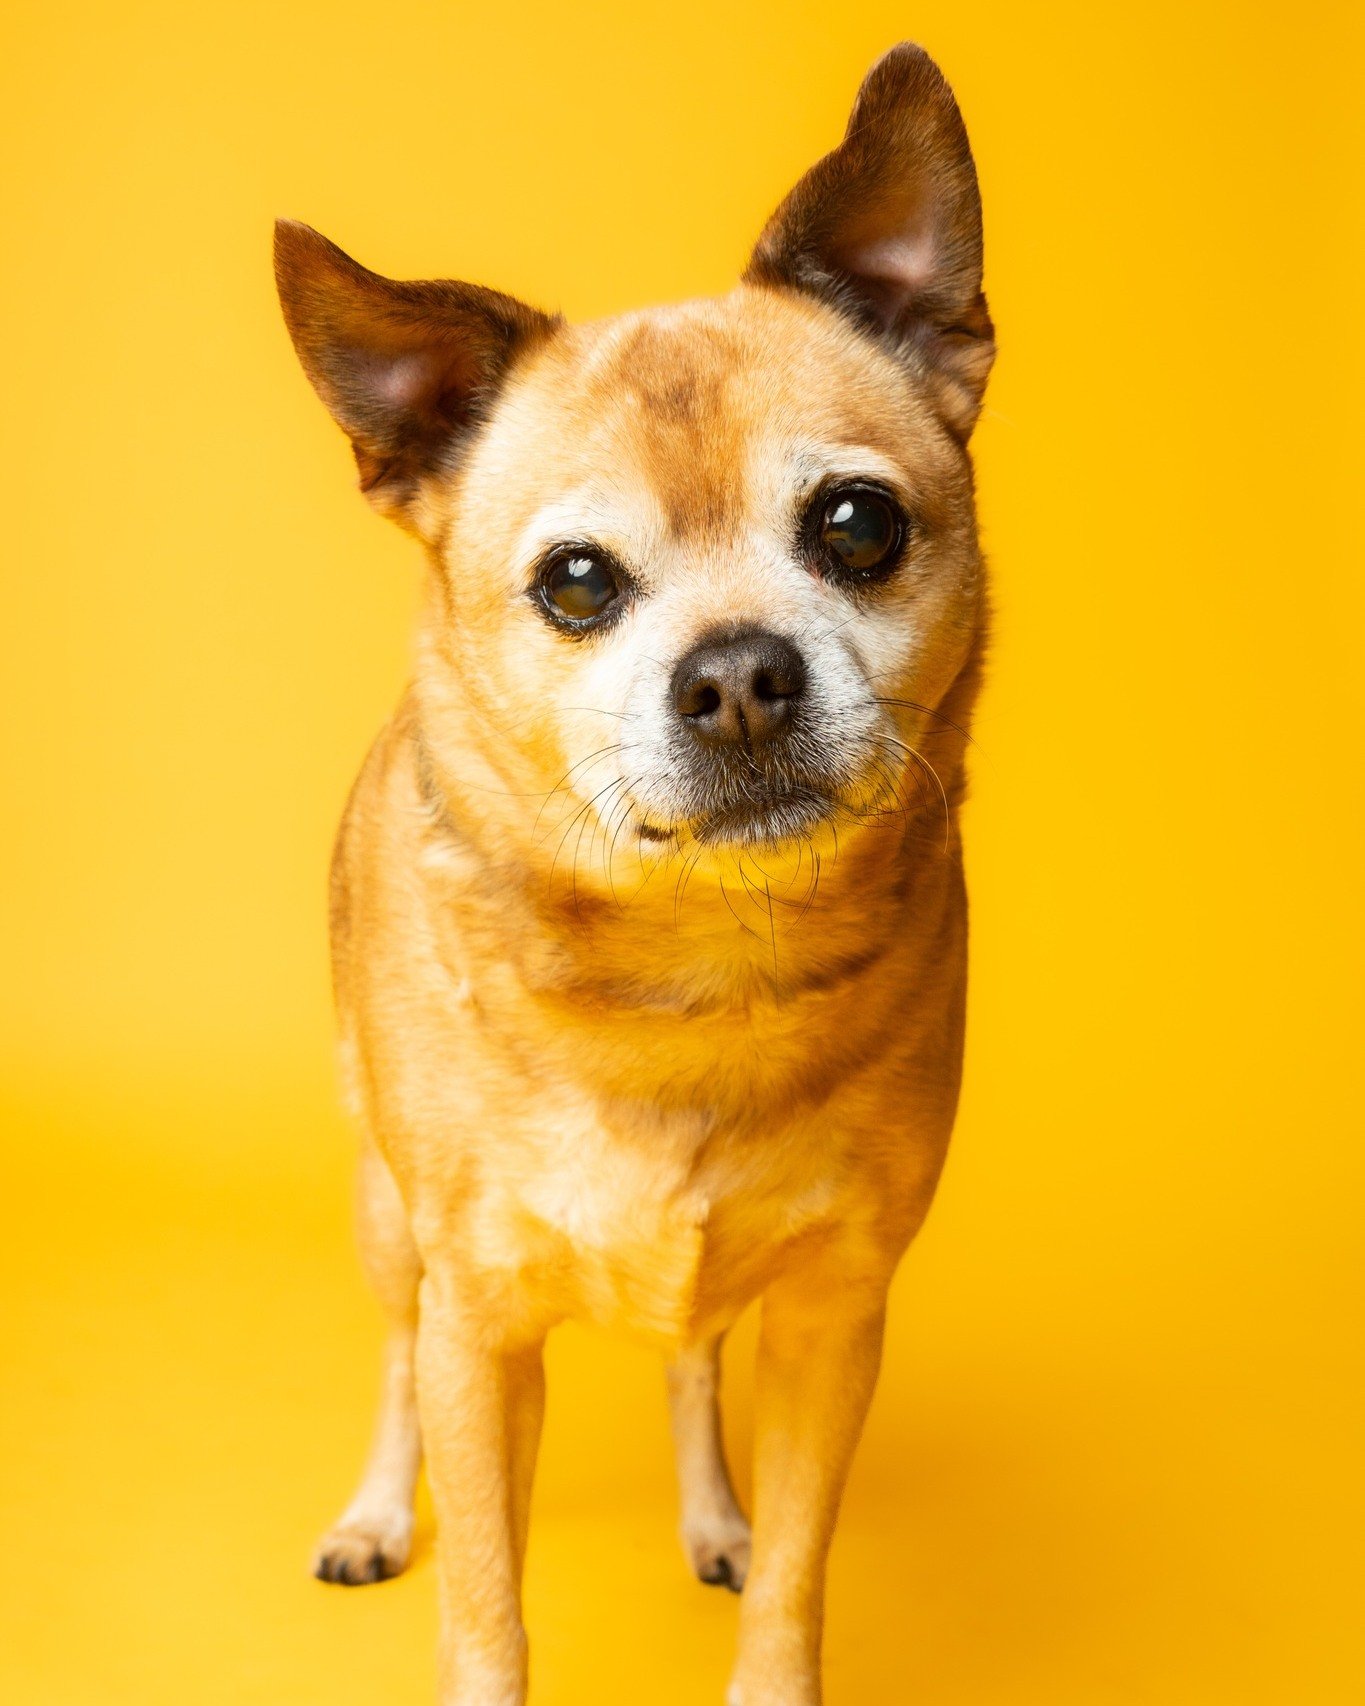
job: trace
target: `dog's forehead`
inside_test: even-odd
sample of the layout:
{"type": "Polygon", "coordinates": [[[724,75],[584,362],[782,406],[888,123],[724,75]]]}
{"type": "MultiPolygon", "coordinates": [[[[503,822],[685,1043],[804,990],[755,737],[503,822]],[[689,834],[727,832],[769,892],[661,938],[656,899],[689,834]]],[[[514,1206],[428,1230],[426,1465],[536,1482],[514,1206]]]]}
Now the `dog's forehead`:
{"type": "Polygon", "coordinates": [[[608,479],[642,487],[665,525],[676,535],[727,533],[746,524],[788,473],[788,464],[808,446],[849,446],[898,461],[922,430],[921,414],[897,367],[829,311],[771,292],[741,288],[727,297],[650,310],[565,329],[527,380],[516,414],[534,414],[546,455],[538,464],[543,474],[569,488],[608,479]]]}

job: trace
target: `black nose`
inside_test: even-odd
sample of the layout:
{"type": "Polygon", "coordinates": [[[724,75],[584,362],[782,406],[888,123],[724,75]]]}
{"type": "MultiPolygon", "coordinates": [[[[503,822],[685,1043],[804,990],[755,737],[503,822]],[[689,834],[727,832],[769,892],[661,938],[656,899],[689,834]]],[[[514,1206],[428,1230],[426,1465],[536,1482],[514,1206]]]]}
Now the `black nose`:
{"type": "Polygon", "coordinates": [[[765,629],[747,628],[704,639],[681,659],[672,678],[673,699],[678,715],[693,734],[708,745],[756,747],[784,737],[791,722],[793,709],[805,689],[806,669],[800,653],[789,641],[765,629]]]}

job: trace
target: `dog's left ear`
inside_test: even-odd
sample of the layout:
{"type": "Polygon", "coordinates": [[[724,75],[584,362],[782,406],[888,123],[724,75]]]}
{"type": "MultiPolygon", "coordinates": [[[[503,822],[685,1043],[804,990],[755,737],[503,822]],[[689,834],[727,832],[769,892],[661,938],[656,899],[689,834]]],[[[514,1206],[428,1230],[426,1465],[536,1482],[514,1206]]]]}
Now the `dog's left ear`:
{"type": "Polygon", "coordinates": [[[976,421],[994,355],[993,329],[982,290],[982,224],[977,179],[966,131],[954,97],[941,71],[920,47],[904,42],[887,53],[869,72],[859,92],[844,140],[805,175],[772,216],[758,242],[745,275],[746,281],[810,291],[847,313],[909,362],[925,382],[947,426],[964,442],[976,421]]]}

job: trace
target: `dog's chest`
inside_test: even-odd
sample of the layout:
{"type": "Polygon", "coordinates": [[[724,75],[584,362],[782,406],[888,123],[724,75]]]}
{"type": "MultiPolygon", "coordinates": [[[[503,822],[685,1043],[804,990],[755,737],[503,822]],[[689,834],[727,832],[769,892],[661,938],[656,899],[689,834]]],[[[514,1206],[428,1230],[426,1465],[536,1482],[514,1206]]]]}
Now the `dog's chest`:
{"type": "Polygon", "coordinates": [[[833,1179],[819,1165],[801,1164],[801,1146],[790,1141],[744,1147],[711,1140],[702,1154],[695,1132],[663,1125],[626,1137],[574,1119],[561,1120],[555,1141],[547,1144],[543,1126],[525,1155],[526,1163],[489,1177],[473,1224],[481,1260],[505,1273],[509,1268],[538,1303],[549,1310],[658,1340],[679,1342],[734,1314],[761,1287],[765,1274],[790,1239],[830,1212],[836,1195],[833,1179]]]}

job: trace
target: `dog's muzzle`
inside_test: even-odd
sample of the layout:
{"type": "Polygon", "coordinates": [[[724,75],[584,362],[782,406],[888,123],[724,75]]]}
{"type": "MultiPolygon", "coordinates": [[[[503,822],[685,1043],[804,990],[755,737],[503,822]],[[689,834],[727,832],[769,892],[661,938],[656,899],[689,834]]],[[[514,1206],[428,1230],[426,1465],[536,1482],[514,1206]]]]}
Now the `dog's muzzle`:
{"type": "Polygon", "coordinates": [[[678,749],[689,773],[695,805],[694,830],[700,840],[748,843],[781,839],[809,828],[829,812],[832,801],[818,763],[811,762],[820,743],[812,739],[808,724],[808,670],[797,646],[776,632],[751,624],[706,633],[679,661],[670,680],[678,749]]]}

